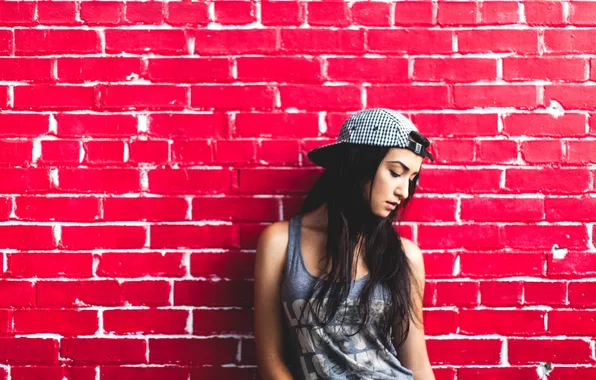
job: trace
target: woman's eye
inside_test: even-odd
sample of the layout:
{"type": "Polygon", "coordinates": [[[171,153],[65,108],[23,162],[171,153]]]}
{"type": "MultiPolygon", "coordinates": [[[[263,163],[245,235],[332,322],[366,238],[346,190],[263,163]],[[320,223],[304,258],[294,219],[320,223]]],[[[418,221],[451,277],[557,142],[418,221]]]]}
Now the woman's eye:
{"type": "Polygon", "coordinates": [[[401,175],[391,170],[390,171],[392,176],[395,177],[400,177],[401,175]]]}

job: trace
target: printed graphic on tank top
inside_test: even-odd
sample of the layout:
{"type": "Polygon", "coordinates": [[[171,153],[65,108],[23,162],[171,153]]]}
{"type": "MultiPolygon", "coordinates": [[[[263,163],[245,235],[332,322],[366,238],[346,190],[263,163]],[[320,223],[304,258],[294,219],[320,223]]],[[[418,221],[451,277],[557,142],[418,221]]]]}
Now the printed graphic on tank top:
{"type": "Polygon", "coordinates": [[[388,290],[380,287],[374,290],[370,305],[370,322],[365,325],[355,334],[361,324],[356,302],[366,280],[367,276],[354,280],[346,302],[342,304],[333,320],[323,327],[316,326],[314,322],[313,309],[308,301],[309,290],[317,278],[306,269],[301,250],[301,234],[302,214],[290,218],[287,262],[281,287],[281,300],[292,348],[289,366],[295,378],[307,380],[325,379],[342,380],[370,379],[389,380],[413,380],[412,372],[401,365],[393,344],[385,344],[380,325],[387,308],[390,296],[388,290]],[[305,306],[307,310],[303,313],[305,306]]]}

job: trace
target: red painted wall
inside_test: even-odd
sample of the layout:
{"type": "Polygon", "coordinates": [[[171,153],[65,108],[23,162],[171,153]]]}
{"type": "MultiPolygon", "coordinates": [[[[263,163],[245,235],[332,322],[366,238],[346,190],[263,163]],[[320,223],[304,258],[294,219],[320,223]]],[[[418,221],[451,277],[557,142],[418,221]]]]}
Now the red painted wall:
{"type": "Polygon", "coordinates": [[[552,363],[551,379],[596,379],[594,340],[596,333],[596,199],[595,195],[596,121],[596,3],[576,1],[493,1],[305,2],[264,0],[196,2],[0,2],[0,248],[3,257],[0,297],[0,378],[16,380],[249,379],[256,373],[252,334],[252,265],[256,240],[266,224],[292,216],[319,172],[307,162],[305,151],[333,140],[348,114],[366,107],[389,107],[406,112],[432,141],[438,163],[424,166],[420,191],[402,231],[419,243],[427,258],[426,327],[430,357],[439,380],[537,380],[540,363],[552,363]],[[555,244],[568,251],[550,253],[555,244]]]}

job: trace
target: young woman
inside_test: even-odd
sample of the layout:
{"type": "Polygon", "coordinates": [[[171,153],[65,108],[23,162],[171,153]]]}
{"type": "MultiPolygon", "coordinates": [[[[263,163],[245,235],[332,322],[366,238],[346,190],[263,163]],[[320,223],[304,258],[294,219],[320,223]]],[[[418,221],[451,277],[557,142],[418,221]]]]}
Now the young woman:
{"type": "Polygon", "coordinates": [[[254,325],[259,372],[263,380],[308,379],[395,379],[435,380],[427,353],[422,321],[422,298],[425,277],[422,253],[412,241],[399,237],[393,226],[394,219],[400,220],[404,209],[416,189],[424,157],[434,158],[427,150],[430,142],[416,130],[412,122],[399,113],[388,109],[369,109],[352,114],[343,124],[336,142],[310,151],[307,157],[325,170],[308,194],[299,214],[286,221],[276,222],[264,230],[258,241],[255,270],[255,286],[254,325]]]}

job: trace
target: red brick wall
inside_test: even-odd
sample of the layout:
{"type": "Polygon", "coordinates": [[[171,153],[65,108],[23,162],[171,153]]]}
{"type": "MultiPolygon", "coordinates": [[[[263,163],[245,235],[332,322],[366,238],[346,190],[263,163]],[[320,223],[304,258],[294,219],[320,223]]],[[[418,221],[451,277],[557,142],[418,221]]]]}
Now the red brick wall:
{"type": "Polygon", "coordinates": [[[596,379],[593,337],[596,333],[595,185],[596,71],[596,3],[576,1],[494,1],[304,2],[263,0],[196,2],[0,2],[0,248],[3,257],[0,297],[0,378],[16,380],[247,379],[255,375],[252,331],[252,263],[257,236],[267,224],[294,215],[305,192],[320,173],[305,160],[305,151],[334,139],[348,113],[367,107],[389,107],[406,112],[432,141],[438,162],[423,169],[420,193],[402,230],[423,248],[427,261],[426,326],[430,356],[439,380],[538,380],[539,363],[552,363],[551,379],[596,379]],[[555,244],[569,251],[552,256],[555,244]]]}

